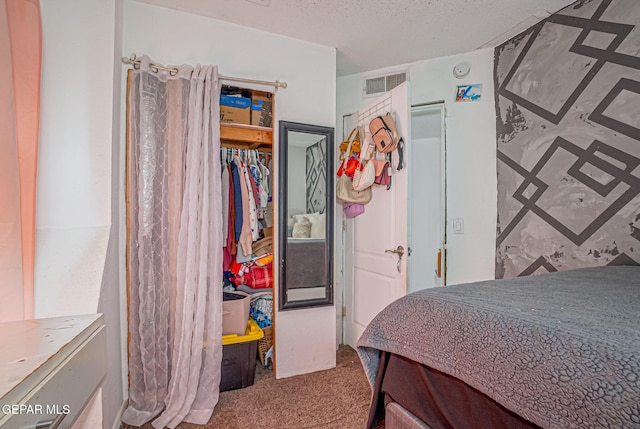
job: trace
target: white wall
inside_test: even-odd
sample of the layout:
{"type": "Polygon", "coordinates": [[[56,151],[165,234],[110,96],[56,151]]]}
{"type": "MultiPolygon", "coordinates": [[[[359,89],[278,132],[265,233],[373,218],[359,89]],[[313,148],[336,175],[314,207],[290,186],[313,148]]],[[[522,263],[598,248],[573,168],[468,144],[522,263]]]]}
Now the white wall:
{"type": "MultiPolygon", "coordinates": [[[[464,234],[453,234],[450,223],[447,227],[448,257],[448,284],[494,278],[496,213],[497,201],[495,110],[493,74],[493,49],[484,49],[465,54],[413,63],[374,71],[370,73],[354,75],[338,78],[337,85],[337,135],[342,136],[342,117],[364,107],[371,99],[362,97],[363,78],[400,71],[409,71],[411,105],[440,101],[444,101],[446,110],[447,178],[447,219],[460,218],[464,220],[464,234]],[[454,101],[456,85],[483,83],[482,101],[463,103],[454,101]],[[465,79],[456,79],[452,73],[452,68],[462,60],[471,63],[471,71],[465,79]]],[[[414,165],[421,160],[411,159],[414,165]]]]}
{"type": "MultiPolygon", "coordinates": [[[[192,64],[203,63],[218,64],[220,74],[263,80],[279,80],[288,82],[288,88],[277,92],[275,99],[275,111],[276,119],[334,127],[336,115],[335,104],[335,49],[251,29],[221,21],[140,3],[130,0],[126,0],[124,15],[124,51],[127,55],[132,52],[148,55],[156,61],[165,64],[192,64]]],[[[335,311],[332,306],[310,310],[295,310],[276,313],[276,376],[280,378],[328,368],[335,366],[335,311]]],[[[273,189],[279,189],[276,182],[273,189]]]]}
{"type": "Polygon", "coordinates": [[[111,222],[111,170],[113,83],[114,74],[113,63],[115,32],[115,0],[101,1],[62,0],[57,2],[43,1],[41,7],[43,34],[43,71],[42,75],[40,139],[39,143],[36,208],[35,317],[49,317],[83,313],[95,313],[97,309],[111,222]],[[73,300],[66,299],[71,295],[75,296],[73,300]]]}
{"type": "Polygon", "coordinates": [[[43,26],[43,64],[37,206],[36,228],[70,228],[100,226],[110,224],[112,107],[113,87],[114,12],[114,0],[102,1],[61,0],[41,2],[43,26]]]}
{"type": "Polygon", "coordinates": [[[118,411],[123,403],[121,356],[122,345],[120,328],[119,261],[117,234],[119,228],[118,205],[111,202],[118,188],[111,185],[119,182],[118,166],[111,163],[114,150],[119,155],[119,134],[114,132],[114,112],[120,112],[114,109],[114,95],[119,95],[120,77],[114,73],[114,58],[120,55],[121,0],[57,0],[41,2],[43,34],[43,70],[42,81],[40,143],[38,156],[35,309],[36,318],[102,312],[105,316],[109,367],[102,385],[102,410],[104,427],[119,427],[118,411]]]}

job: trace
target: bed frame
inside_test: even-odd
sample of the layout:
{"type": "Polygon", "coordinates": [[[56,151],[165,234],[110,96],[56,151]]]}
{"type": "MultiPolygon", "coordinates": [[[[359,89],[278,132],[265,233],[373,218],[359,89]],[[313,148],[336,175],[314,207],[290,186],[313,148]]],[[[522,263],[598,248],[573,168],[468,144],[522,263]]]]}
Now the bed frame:
{"type": "Polygon", "coordinates": [[[373,429],[384,419],[387,428],[527,428],[640,427],[640,266],[588,268],[505,280],[497,280],[429,289],[408,295],[394,302],[374,318],[358,342],[357,349],[373,391],[368,427],[373,429]]]}

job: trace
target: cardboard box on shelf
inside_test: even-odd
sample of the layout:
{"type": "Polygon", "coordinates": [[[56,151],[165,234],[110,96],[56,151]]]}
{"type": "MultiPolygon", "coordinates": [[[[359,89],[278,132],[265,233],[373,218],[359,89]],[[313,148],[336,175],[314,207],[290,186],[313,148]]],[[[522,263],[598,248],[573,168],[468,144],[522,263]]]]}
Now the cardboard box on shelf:
{"type": "Polygon", "coordinates": [[[233,95],[224,95],[223,93],[220,97],[220,122],[223,123],[251,124],[251,99],[233,95]]]}
{"type": "Polygon", "coordinates": [[[272,127],[272,98],[273,94],[267,92],[254,90],[251,97],[251,125],[256,125],[266,127],[272,127]]]}

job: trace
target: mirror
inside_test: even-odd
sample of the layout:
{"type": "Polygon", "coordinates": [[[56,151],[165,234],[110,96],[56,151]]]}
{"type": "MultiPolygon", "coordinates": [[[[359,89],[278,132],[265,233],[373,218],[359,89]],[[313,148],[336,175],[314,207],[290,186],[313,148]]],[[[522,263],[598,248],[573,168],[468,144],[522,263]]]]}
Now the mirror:
{"type": "Polygon", "coordinates": [[[334,128],[290,122],[280,121],[279,126],[279,246],[280,252],[278,305],[280,310],[329,305],[333,305],[333,274],[332,270],[333,234],[333,160],[334,128]]]}

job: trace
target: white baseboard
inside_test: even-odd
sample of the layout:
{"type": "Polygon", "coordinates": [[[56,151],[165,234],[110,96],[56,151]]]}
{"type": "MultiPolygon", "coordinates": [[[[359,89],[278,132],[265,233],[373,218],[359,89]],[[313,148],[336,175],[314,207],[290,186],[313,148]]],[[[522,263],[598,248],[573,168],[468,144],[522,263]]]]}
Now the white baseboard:
{"type": "Polygon", "coordinates": [[[122,424],[122,415],[126,407],[128,401],[125,399],[122,404],[117,414],[112,426],[112,429],[120,429],[122,424]]]}
{"type": "Polygon", "coordinates": [[[101,429],[103,426],[102,389],[100,386],[94,393],[91,398],[83,408],[83,409],[72,424],[71,429],[101,429]]]}

